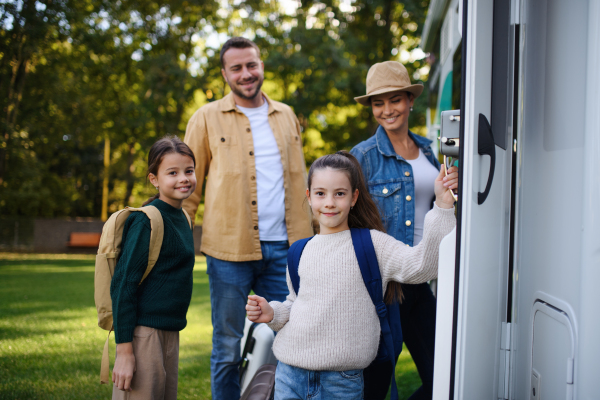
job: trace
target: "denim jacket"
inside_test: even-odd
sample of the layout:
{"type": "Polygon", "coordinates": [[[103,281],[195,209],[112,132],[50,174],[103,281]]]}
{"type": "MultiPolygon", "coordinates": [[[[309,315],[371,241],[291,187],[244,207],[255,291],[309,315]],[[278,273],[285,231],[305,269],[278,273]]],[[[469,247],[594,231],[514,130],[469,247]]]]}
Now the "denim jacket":
{"type": "MultiPolygon", "coordinates": [[[[375,135],[355,146],[351,151],[360,163],[368,185],[369,192],[379,208],[385,228],[388,234],[408,245],[412,246],[414,238],[414,218],[415,214],[414,197],[414,183],[412,167],[409,163],[396,153],[390,140],[384,128],[379,126],[375,135]]],[[[409,136],[422,151],[431,164],[440,170],[440,164],[430,148],[431,140],[414,134],[409,131],[409,136]]]]}

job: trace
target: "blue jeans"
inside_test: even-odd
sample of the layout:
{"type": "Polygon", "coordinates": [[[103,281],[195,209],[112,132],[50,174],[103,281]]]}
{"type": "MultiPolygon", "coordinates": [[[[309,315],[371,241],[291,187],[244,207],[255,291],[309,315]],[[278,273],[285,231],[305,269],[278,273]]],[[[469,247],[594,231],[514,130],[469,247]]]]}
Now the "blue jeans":
{"type": "Polygon", "coordinates": [[[262,260],[245,262],[234,262],[226,261],[207,256],[207,272],[209,276],[213,331],[211,363],[211,387],[213,400],[231,400],[240,398],[240,390],[238,370],[238,365],[241,359],[240,346],[246,315],[245,308],[247,297],[251,290],[270,301],[284,301],[288,293],[286,278],[287,252],[289,248],[288,241],[261,241],[262,260]]]}
{"type": "Polygon", "coordinates": [[[293,400],[297,399],[302,400],[363,400],[363,369],[343,371],[313,371],[295,367],[279,362],[276,370],[275,381],[275,400],[293,400]]]}

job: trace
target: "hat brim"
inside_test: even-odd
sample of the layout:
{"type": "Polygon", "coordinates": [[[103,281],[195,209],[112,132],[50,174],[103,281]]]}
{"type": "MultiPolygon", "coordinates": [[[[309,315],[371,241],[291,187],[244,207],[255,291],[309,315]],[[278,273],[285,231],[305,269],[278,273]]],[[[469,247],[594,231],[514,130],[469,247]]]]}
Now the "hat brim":
{"type": "Polygon", "coordinates": [[[424,86],[421,84],[415,84],[403,87],[391,86],[384,87],[366,95],[353,98],[357,101],[357,102],[365,106],[371,106],[370,98],[376,95],[391,92],[400,91],[404,91],[412,93],[415,97],[415,99],[420,96],[424,89],[424,86]]]}

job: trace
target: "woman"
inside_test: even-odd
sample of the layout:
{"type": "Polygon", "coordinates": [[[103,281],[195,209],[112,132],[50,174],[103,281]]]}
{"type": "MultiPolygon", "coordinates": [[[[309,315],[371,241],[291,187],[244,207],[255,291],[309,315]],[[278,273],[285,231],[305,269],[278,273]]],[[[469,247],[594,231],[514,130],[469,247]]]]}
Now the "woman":
{"type": "MultiPolygon", "coordinates": [[[[431,209],[434,197],[434,182],[441,166],[430,148],[431,141],[409,131],[408,122],[414,101],[423,92],[423,84],[411,84],[407,69],[401,64],[393,60],[373,65],[367,75],[367,95],[354,98],[359,103],[372,108],[373,114],[379,125],[375,135],[354,147],[351,152],[360,162],[367,181],[370,194],[378,204],[387,233],[410,246],[417,245],[422,238],[425,213],[431,209]]],[[[436,302],[428,283],[416,285],[402,284],[403,301],[400,305],[400,314],[404,341],[413,358],[423,384],[409,399],[432,399],[436,302]]],[[[385,365],[371,365],[365,372],[365,399],[372,400],[384,399],[391,379],[392,370],[385,365]]],[[[445,180],[445,186],[455,190],[458,182],[456,168],[451,168],[445,180]]]]}

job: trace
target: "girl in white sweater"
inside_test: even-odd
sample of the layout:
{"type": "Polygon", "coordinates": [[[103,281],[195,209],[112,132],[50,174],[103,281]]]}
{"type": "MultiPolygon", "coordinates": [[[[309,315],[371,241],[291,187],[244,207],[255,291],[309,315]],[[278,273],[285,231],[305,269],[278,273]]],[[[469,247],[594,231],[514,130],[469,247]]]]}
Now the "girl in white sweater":
{"type": "Polygon", "coordinates": [[[320,226],[320,233],[306,244],[298,268],[301,284],[297,296],[294,290],[288,273],[287,280],[290,293],[285,302],[267,302],[264,298],[254,295],[249,296],[246,308],[249,320],[256,322],[265,322],[278,333],[272,348],[279,362],[276,373],[275,400],[308,399],[328,399],[361,400],[363,396],[363,371],[377,355],[380,333],[380,323],[373,303],[364,284],[352,243],[350,228],[369,228],[379,265],[386,300],[401,299],[399,285],[388,285],[389,281],[415,284],[429,281],[437,276],[439,242],[455,227],[454,200],[449,190],[458,187],[458,173],[454,172],[445,177],[443,167],[435,182],[436,206],[426,215],[423,239],[417,247],[409,247],[385,233],[375,204],[369,195],[358,161],[348,151],[320,157],[313,163],[309,171],[306,195],[310,206],[320,226]]]}

